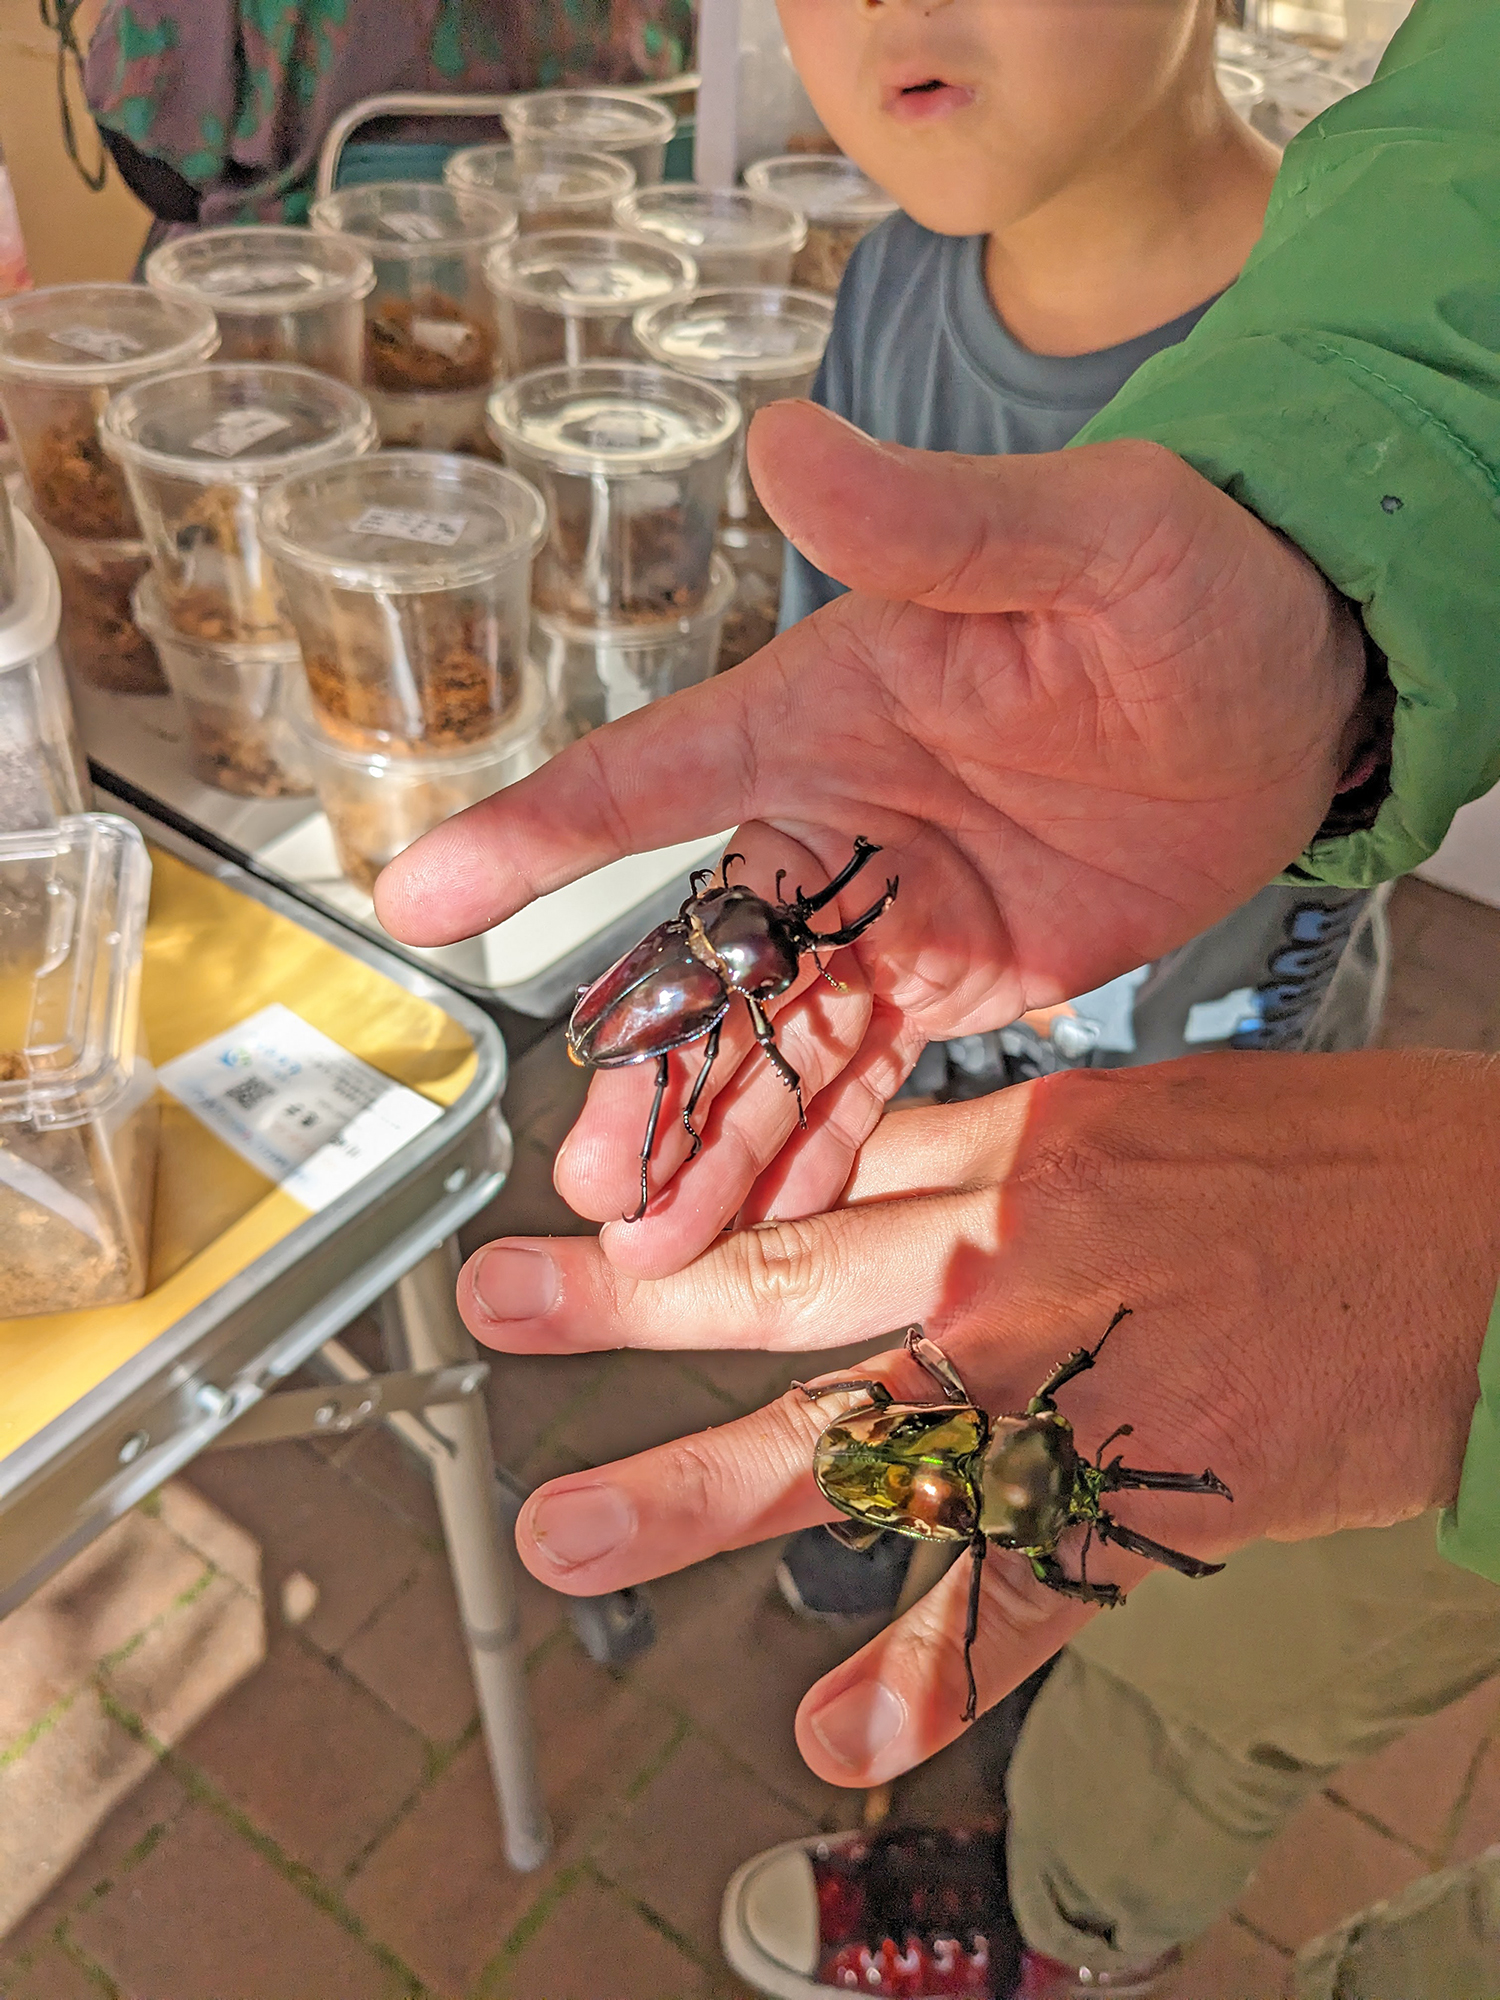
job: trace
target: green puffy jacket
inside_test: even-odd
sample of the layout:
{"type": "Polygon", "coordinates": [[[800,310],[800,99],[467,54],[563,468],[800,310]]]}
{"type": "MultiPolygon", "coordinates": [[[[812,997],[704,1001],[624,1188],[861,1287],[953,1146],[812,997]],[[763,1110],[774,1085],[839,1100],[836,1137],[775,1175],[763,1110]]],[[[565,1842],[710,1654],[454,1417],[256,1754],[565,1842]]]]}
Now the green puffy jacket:
{"type": "MultiPolygon", "coordinates": [[[[1301,546],[1342,593],[1359,604],[1397,690],[1390,789],[1370,829],[1314,841],[1288,879],[1369,885],[1403,874],[1436,850],[1456,810],[1500,781],[1500,4],[1495,0],[1420,0],[1370,86],[1325,113],[1288,148],[1260,241],[1239,280],[1184,342],[1150,361],[1078,439],[1154,438],[1301,546]]],[[[1500,1583],[1500,1300],[1480,1364],[1480,1393],[1457,1507],[1444,1517],[1440,1543],[1451,1558],[1500,1583]]]]}

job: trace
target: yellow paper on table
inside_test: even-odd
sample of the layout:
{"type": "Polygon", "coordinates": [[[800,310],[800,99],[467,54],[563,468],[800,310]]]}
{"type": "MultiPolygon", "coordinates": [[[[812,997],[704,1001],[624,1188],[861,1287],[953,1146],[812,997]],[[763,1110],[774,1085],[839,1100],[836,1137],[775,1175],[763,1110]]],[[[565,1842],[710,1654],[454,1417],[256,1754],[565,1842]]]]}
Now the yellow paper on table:
{"type": "MultiPolygon", "coordinates": [[[[445,1107],[457,1102],[474,1074],[476,1058],[471,1038],[439,1006],[410,993],[367,964],[221,881],[153,848],[153,884],[142,981],[142,1016],[152,1060],[158,1067],[278,1002],[381,1073],[445,1107]]],[[[308,1210],[250,1165],[181,1105],[163,1095],[149,1290],[140,1300],[79,1312],[0,1319],[0,1457],[11,1452],[308,1218],[308,1210]]]]}

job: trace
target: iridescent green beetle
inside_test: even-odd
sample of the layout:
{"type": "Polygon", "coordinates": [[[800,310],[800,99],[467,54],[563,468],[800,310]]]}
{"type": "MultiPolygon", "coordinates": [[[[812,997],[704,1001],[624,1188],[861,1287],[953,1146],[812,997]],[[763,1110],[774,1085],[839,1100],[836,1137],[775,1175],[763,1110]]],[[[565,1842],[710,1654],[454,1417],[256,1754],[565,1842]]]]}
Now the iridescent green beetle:
{"type": "Polygon", "coordinates": [[[1109,1444],[1132,1433],[1128,1424],[1111,1433],[1091,1464],[1079,1456],[1069,1420],[1056,1409],[1056,1393],[1093,1366],[1105,1342],[1130,1310],[1122,1305],[1095,1347],[1076,1350],[1054,1368],[1022,1413],[992,1418],[972,1401],[958,1372],[942,1350],[913,1325],[903,1331],[906,1349],[943,1392],[941,1404],[902,1404],[878,1381],[861,1377],[809,1387],[796,1383],[811,1400],[858,1390],[869,1400],[829,1424],[815,1445],[814,1472],[818,1487],[851,1520],[830,1524],[830,1531],[851,1547],[867,1547],[885,1530],[921,1540],[967,1541],[973,1558],[964,1651],[968,1687],[964,1720],[974,1719],[977,1697],[970,1658],[978,1621],[983,1561],[989,1544],[1025,1555],[1039,1581],[1065,1596],[1108,1607],[1123,1601],[1119,1587],[1087,1579],[1087,1554],[1094,1535],[1197,1579],[1223,1568],[1175,1551],[1116,1522],[1102,1507],[1103,1495],[1130,1488],[1232,1496],[1227,1486],[1208,1469],[1200,1475],[1139,1470],[1102,1458],[1109,1444]],[[1081,1523],[1087,1530],[1076,1580],[1065,1572],[1055,1554],[1064,1532],[1081,1523]]]}

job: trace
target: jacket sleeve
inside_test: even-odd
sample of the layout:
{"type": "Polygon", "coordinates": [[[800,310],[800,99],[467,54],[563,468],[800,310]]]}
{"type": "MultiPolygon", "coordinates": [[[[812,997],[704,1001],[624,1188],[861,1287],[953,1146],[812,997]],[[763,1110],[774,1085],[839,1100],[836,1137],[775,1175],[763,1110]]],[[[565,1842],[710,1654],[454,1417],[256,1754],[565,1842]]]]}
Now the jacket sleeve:
{"type": "Polygon", "coordinates": [[[1500,6],[1493,0],[1419,0],[1372,84],[1326,112],[1289,146],[1260,241],[1237,282],[1181,344],[1149,362],[1075,442],[1131,437],[1157,440],[1298,544],[1363,614],[1371,638],[1387,657],[1397,695],[1389,792],[1367,829],[1315,840],[1286,879],[1360,887],[1399,876],[1435,851],[1458,807],[1500,781],[1500,197],[1500,6]]]}
{"type": "Polygon", "coordinates": [[[1480,1399],[1473,1416],[1456,1505],[1441,1516],[1438,1538],[1439,1551],[1450,1560],[1500,1584],[1500,1298],[1497,1294],[1479,1364],[1480,1399]]]}

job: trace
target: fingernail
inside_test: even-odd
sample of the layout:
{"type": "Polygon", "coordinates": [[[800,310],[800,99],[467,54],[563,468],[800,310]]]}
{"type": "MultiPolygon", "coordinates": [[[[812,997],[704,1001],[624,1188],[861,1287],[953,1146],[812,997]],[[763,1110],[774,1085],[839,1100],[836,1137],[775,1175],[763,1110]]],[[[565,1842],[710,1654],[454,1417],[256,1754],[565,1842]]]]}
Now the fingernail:
{"type": "Polygon", "coordinates": [[[601,1557],[628,1540],[634,1532],[634,1515],[622,1492],[605,1484],[565,1490],[538,1502],[531,1515],[531,1535],[549,1562],[560,1569],[577,1567],[601,1557]]]}
{"type": "Polygon", "coordinates": [[[487,1316],[496,1321],[532,1319],[546,1314],[556,1301],[558,1290],[557,1271],[552,1259],[544,1252],[516,1246],[496,1246],[482,1253],[473,1270],[472,1284],[475,1297],[487,1316]]]}
{"type": "Polygon", "coordinates": [[[810,1719],[810,1727],[832,1759],[854,1772],[862,1772],[896,1739],[907,1723],[906,1709],[899,1697],[881,1682],[861,1682],[836,1696],[810,1719]]]}

